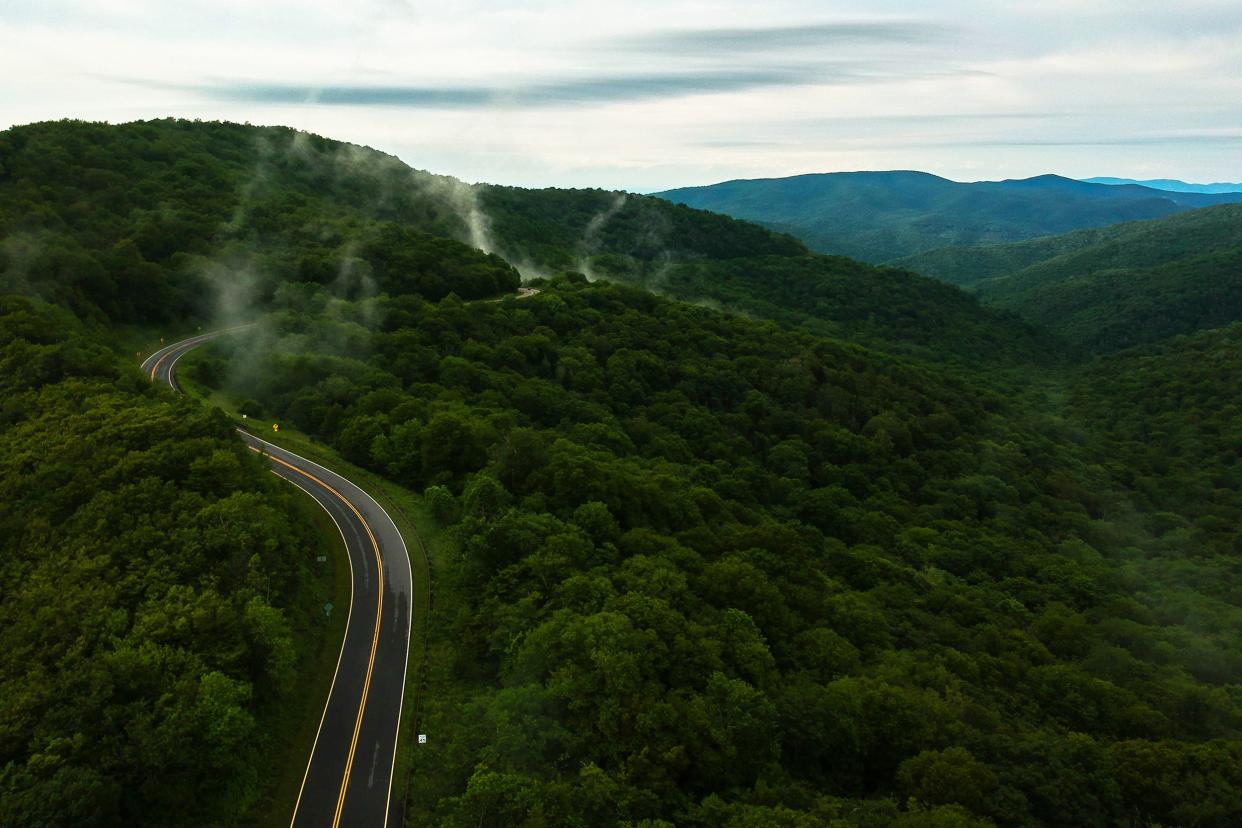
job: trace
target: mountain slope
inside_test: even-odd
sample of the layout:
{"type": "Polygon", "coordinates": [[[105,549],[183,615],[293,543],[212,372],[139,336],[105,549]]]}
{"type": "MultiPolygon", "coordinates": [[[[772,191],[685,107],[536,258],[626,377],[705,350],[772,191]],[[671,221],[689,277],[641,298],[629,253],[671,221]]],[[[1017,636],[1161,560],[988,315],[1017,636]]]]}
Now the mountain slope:
{"type": "Polygon", "coordinates": [[[791,237],[771,232],[755,224],[646,196],[594,189],[531,189],[483,185],[477,186],[479,210],[487,229],[478,240],[520,266],[546,272],[581,270],[592,276],[596,258],[603,258],[611,271],[642,276],[674,261],[696,259],[718,260],[753,256],[805,254],[805,246],[791,237]]]}
{"type": "Polygon", "coordinates": [[[671,296],[780,322],[817,334],[861,343],[879,349],[937,362],[953,362],[977,367],[1009,364],[1050,363],[1065,355],[1064,344],[1011,313],[981,306],[978,299],[955,287],[900,269],[870,266],[842,257],[810,256],[774,257],[695,262],[668,267],[648,284],[671,296]]]}
{"type": "Polygon", "coordinates": [[[1049,361],[1059,353],[1061,344],[1006,315],[983,307],[963,292],[903,270],[879,268],[843,257],[813,255],[789,236],[773,234],[755,224],[654,199],[594,190],[527,190],[484,187],[479,196],[491,223],[495,245],[525,270],[564,270],[647,288],[672,297],[768,319],[877,348],[932,360],[987,364],[1049,361]]]}
{"type": "Polygon", "coordinates": [[[904,259],[901,264],[926,274],[972,287],[984,303],[1013,310],[1033,322],[1058,331],[1072,341],[1096,351],[1116,349],[1242,320],[1242,205],[1223,205],[1153,221],[1131,223],[1008,245],[970,248],[951,248],[904,259]]]}
{"type": "Polygon", "coordinates": [[[166,120],[112,126],[82,122],[47,122],[0,132],[0,263],[6,286],[30,291],[74,307],[82,317],[101,312],[115,321],[201,316],[212,299],[243,300],[211,294],[245,292],[245,298],[265,301],[281,279],[324,285],[348,282],[351,293],[412,291],[437,299],[452,290],[467,299],[512,290],[514,273],[493,251],[535,272],[575,268],[585,256],[608,254],[641,267],[674,259],[801,254],[803,245],[753,225],[646,197],[592,190],[523,190],[465,183],[410,168],[393,156],[285,128],[166,120]],[[245,284],[228,283],[225,271],[250,270],[245,284]]]}
{"type": "Polygon", "coordinates": [[[0,135],[0,287],[30,292],[73,308],[78,315],[126,323],[200,319],[268,301],[283,280],[341,287],[346,295],[357,296],[383,291],[415,291],[434,298],[453,290],[468,298],[511,290],[519,278],[507,263],[452,240],[468,238],[470,190],[456,181],[412,170],[391,156],[283,128],[166,120],[112,126],[81,122],[51,122],[13,128],[0,135]]]}
{"type": "Polygon", "coordinates": [[[1114,186],[1086,183],[1052,175],[996,182],[959,183],[925,173],[898,171],[814,174],[775,179],[729,181],[711,186],[676,189],[657,194],[672,201],[752,220],[797,236],[817,251],[844,255],[870,262],[884,262],[940,247],[1006,242],[1141,219],[1156,218],[1199,207],[1242,200],[1242,194],[1173,193],[1137,186],[1114,186]]]}
{"type": "Polygon", "coordinates": [[[991,279],[1003,278],[1035,266],[1055,271],[1084,273],[1109,267],[1145,267],[1181,260],[1194,255],[1224,251],[1242,245],[1242,207],[1222,206],[1183,213],[1163,219],[1133,222],[1045,237],[1009,244],[948,247],[900,259],[894,264],[949,283],[967,287],[991,279]]]}

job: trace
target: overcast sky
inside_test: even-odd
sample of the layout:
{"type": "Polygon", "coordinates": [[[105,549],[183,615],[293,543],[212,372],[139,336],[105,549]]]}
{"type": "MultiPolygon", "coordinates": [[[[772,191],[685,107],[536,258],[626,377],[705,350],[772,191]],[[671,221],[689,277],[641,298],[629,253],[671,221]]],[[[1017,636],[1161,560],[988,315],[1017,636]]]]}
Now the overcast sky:
{"type": "Polygon", "coordinates": [[[1237,0],[873,0],[868,3],[801,0],[517,1],[324,0],[0,0],[0,126],[67,117],[119,122],[167,115],[289,125],[392,152],[414,166],[477,181],[537,186],[596,186],[644,191],[737,178],[855,169],[922,169],[964,181],[1055,172],[1072,176],[1176,177],[1194,181],[1242,180],[1242,3],[1237,0]]]}

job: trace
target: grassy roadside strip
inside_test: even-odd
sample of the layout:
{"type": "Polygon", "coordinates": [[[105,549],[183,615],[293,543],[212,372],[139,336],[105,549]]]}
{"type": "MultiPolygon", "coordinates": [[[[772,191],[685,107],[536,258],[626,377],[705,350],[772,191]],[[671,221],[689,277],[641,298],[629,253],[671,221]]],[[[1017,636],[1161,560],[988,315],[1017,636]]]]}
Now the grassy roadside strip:
{"type": "MultiPolygon", "coordinates": [[[[346,461],[334,451],[292,428],[283,425],[278,433],[271,430],[271,423],[242,418],[226,395],[196,383],[193,368],[201,351],[190,351],[179,363],[178,381],[186,393],[222,409],[243,428],[266,440],[326,467],[348,478],[371,494],[392,518],[404,540],[409,554],[414,586],[413,622],[403,710],[392,793],[394,800],[404,803],[413,751],[418,749],[416,737],[421,722],[431,668],[428,659],[428,639],[431,628],[431,612],[434,605],[433,577],[436,567],[448,559],[451,547],[450,539],[436,524],[421,497],[407,489],[346,461]]],[[[300,758],[299,775],[304,767],[305,754],[300,758]]]]}

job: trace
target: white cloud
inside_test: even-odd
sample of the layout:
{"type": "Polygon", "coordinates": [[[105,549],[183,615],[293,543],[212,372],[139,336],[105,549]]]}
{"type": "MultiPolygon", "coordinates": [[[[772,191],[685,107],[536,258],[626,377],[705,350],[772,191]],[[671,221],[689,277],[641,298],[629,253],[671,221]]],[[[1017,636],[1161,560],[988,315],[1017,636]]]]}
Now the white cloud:
{"type": "Polygon", "coordinates": [[[395,152],[414,165],[477,180],[536,185],[608,186],[642,190],[729,178],[833,169],[919,168],[963,178],[1011,176],[1053,171],[1074,175],[1151,173],[1201,179],[1239,178],[1242,121],[1242,8],[1223,0],[1073,0],[1025,4],[975,0],[875,0],[861,14],[857,3],[780,0],[762,4],[692,0],[611,2],[362,0],[355,2],[192,0],[172,5],[140,0],[10,0],[0,8],[0,73],[21,81],[0,86],[0,125],[62,116],[116,120],[173,115],[288,124],[395,152]]]}

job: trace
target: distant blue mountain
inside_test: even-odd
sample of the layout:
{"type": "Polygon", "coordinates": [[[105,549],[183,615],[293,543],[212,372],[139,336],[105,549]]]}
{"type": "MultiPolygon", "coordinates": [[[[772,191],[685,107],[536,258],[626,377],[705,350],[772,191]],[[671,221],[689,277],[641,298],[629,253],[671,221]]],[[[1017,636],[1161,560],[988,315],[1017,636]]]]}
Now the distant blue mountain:
{"type": "Polygon", "coordinates": [[[1135,220],[1160,218],[1193,209],[1221,203],[1242,202],[1242,193],[1197,193],[1175,192],[1132,184],[1110,186],[1051,175],[1015,180],[963,183],[916,171],[886,171],[813,174],[774,179],[736,180],[708,186],[670,190],[656,195],[677,202],[746,219],[795,236],[815,250],[880,263],[943,247],[1003,243],[1135,220]]]}
{"type": "Polygon", "coordinates": [[[1170,179],[1135,180],[1126,178],[1104,177],[1095,177],[1081,180],[1087,183],[1110,185],[1137,185],[1172,192],[1214,194],[1242,192],[1242,183],[1225,183],[1199,184],[1170,179]]]}

